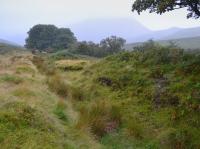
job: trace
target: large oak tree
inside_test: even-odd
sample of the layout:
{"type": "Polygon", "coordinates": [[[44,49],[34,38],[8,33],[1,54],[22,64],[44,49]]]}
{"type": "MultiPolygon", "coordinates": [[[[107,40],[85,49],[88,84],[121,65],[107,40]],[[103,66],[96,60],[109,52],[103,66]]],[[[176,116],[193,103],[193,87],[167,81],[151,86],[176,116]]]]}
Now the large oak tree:
{"type": "Polygon", "coordinates": [[[51,49],[65,49],[69,47],[76,42],[76,39],[73,33],[70,29],[66,28],[57,28],[56,26],[52,25],[44,25],[38,24],[40,25],[36,25],[30,29],[28,33],[28,37],[26,40],[26,44],[25,46],[30,49],[37,49],[41,51],[51,49]]]}

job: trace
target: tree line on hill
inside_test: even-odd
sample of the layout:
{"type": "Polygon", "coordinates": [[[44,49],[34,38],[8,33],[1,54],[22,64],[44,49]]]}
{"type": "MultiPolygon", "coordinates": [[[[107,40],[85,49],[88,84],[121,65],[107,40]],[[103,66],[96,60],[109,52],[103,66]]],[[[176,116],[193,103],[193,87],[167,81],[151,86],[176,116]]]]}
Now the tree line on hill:
{"type": "Polygon", "coordinates": [[[102,57],[106,56],[123,51],[124,50],[123,48],[126,42],[126,40],[120,37],[112,36],[101,40],[98,44],[91,41],[87,42],[88,41],[84,41],[78,42],[73,32],[68,28],[59,28],[53,25],[44,25],[38,24],[31,28],[28,33],[28,37],[26,41],[25,47],[32,50],[32,51],[36,51],[37,50],[41,52],[55,52],[63,50],[68,50],[73,53],[77,54],[90,56],[97,57],[102,57]]]}

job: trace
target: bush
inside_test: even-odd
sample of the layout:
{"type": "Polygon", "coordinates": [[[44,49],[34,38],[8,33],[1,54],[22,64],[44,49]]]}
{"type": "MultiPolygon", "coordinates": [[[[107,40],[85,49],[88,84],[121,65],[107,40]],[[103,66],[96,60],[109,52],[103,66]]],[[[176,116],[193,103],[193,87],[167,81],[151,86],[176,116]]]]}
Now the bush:
{"type": "Polygon", "coordinates": [[[59,51],[50,55],[50,59],[51,58],[55,60],[68,59],[77,59],[80,57],[78,56],[77,55],[70,52],[68,51],[70,50],[61,50],[63,51],[59,51]]]}
{"type": "Polygon", "coordinates": [[[169,148],[176,149],[181,149],[196,148],[192,145],[191,141],[191,137],[189,131],[184,128],[180,128],[176,129],[170,129],[162,134],[161,133],[160,140],[161,147],[164,146],[168,146],[169,148]]]}
{"type": "Polygon", "coordinates": [[[159,67],[154,68],[156,67],[152,68],[150,73],[150,77],[157,79],[163,78],[164,77],[164,73],[162,69],[159,67]]]}
{"type": "Polygon", "coordinates": [[[189,54],[185,54],[185,55],[182,62],[179,64],[179,68],[177,69],[177,73],[180,74],[184,75],[195,74],[199,74],[200,72],[200,56],[198,55],[189,54]]]}

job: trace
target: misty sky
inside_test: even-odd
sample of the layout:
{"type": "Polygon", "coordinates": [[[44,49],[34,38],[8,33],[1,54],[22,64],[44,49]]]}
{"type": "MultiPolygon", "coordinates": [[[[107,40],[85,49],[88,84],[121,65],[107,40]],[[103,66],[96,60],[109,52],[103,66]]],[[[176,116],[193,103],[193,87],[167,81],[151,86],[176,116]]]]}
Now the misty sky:
{"type": "Polygon", "coordinates": [[[115,18],[120,17],[129,18],[133,18],[135,19],[150,29],[154,30],[158,30],[173,27],[193,27],[200,26],[200,21],[193,19],[186,19],[186,10],[177,11],[165,14],[161,16],[160,15],[145,13],[139,16],[135,13],[131,13],[131,7],[134,0],[0,0],[0,39],[11,39],[21,34],[25,35],[29,28],[36,24],[54,24],[60,27],[66,27],[72,24],[77,24],[80,22],[91,19],[106,18],[115,18]]]}

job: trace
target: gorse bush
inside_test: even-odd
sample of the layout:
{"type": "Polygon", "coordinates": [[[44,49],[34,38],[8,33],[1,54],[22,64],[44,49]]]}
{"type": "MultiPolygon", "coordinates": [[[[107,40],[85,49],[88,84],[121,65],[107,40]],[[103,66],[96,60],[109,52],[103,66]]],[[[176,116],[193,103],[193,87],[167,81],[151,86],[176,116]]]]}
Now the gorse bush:
{"type": "Polygon", "coordinates": [[[138,57],[137,59],[141,62],[147,62],[153,64],[171,64],[169,63],[175,64],[179,62],[182,58],[184,53],[182,49],[175,47],[165,47],[158,44],[153,41],[150,40],[150,41],[143,44],[142,46],[138,47],[135,48],[137,53],[138,57]]]}

